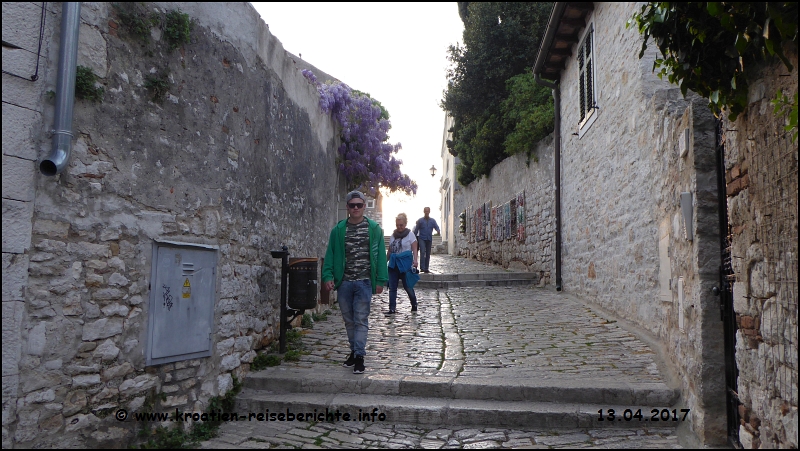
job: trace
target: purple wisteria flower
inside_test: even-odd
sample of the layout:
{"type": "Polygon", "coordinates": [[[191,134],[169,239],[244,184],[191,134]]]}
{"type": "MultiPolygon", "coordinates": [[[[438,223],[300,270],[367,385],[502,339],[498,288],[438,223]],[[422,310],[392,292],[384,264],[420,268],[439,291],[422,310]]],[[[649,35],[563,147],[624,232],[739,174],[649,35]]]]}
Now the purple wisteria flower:
{"type": "Polygon", "coordinates": [[[342,143],[338,149],[338,168],[345,176],[348,185],[365,191],[375,196],[379,187],[385,187],[391,192],[400,191],[410,194],[416,194],[417,184],[399,170],[402,161],[393,156],[402,148],[400,144],[388,144],[388,133],[392,124],[386,119],[381,117],[381,108],[369,96],[356,93],[348,86],[342,82],[319,83],[312,71],[306,69],[301,72],[317,89],[320,96],[320,108],[334,117],[341,127],[342,143]]]}

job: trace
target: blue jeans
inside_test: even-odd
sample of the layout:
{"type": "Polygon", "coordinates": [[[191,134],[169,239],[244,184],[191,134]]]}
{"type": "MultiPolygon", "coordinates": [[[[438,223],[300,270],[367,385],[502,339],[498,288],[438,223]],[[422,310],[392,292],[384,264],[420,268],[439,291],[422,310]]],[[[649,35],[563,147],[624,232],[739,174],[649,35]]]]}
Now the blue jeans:
{"type": "Polygon", "coordinates": [[[429,265],[431,252],[432,240],[419,240],[420,262],[420,270],[425,271],[429,271],[429,265]]]}
{"type": "Polygon", "coordinates": [[[338,289],[338,301],[345,324],[351,351],[356,356],[365,356],[366,352],[365,350],[368,331],[368,320],[370,309],[372,294],[372,287],[369,279],[354,281],[343,281],[338,289]]]}
{"type": "Polygon", "coordinates": [[[400,272],[395,268],[388,268],[389,284],[389,310],[393,311],[396,310],[396,305],[398,282],[402,280],[403,287],[407,294],[411,302],[411,305],[415,307],[417,304],[417,300],[413,288],[408,288],[405,283],[405,274],[400,272]]]}

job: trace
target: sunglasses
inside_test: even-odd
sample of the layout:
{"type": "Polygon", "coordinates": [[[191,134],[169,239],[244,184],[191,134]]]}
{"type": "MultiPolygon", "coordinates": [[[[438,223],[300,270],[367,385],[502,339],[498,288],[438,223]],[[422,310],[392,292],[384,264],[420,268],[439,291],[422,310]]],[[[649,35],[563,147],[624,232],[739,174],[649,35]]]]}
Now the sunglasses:
{"type": "Polygon", "coordinates": [[[366,205],[363,203],[348,203],[347,206],[352,209],[359,209],[364,207],[366,205]]]}

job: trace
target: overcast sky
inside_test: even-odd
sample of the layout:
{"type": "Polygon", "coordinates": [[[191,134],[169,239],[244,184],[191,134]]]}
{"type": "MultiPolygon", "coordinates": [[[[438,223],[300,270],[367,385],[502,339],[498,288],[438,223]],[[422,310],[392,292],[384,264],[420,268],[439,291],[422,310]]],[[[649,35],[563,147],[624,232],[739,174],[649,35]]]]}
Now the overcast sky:
{"type": "Polygon", "coordinates": [[[400,211],[408,214],[410,223],[421,217],[424,206],[431,207],[431,216],[441,223],[439,208],[440,201],[439,182],[442,171],[441,151],[444,121],[444,113],[438,105],[446,86],[447,46],[462,41],[463,24],[459,18],[457,3],[289,3],[253,2],[254,6],[269,27],[271,33],[281,41],[285,49],[354,88],[368,93],[389,111],[392,128],[389,133],[391,143],[401,142],[403,148],[397,155],[403,162],[400,169],[418,183],[418,191],[414,198],[396,194],[384,200],[384,230],[387,235],[394,229],[394,218],[400,211]],[[432,164],[438,171],[433,179],[429,171],[432,164]]]}

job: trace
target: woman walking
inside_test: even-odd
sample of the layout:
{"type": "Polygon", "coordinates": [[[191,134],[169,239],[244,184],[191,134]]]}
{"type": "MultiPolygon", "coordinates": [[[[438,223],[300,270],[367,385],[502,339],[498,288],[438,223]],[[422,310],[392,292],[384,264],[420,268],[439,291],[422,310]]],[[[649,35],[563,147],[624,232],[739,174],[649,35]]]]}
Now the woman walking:
{"type": "Polygon", "coordinates": [[[389,282],[389,310],[385,315],[392,315],[396,313],[396,305],[398,282],[402,280],[404,288],[411,302],[413,312],[417,312],[417,301],[413,285],[419,277],[416,272],[418,261],[417,253],[418,245],[415,235],[406,227],[408,220],[406,214],[400,213],[396,218],[396,229],[392,234],[387,252],[389,282]]]}

